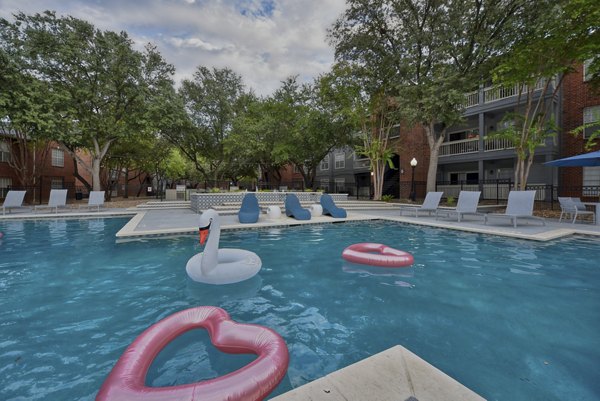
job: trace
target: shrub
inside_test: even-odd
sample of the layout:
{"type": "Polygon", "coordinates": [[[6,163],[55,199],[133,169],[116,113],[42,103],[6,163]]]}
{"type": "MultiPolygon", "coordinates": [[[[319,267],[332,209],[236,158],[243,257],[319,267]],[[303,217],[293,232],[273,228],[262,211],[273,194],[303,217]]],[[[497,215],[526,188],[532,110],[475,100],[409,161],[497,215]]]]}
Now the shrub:
{"type": "Polygon", "coordinates": [[[381,201],[387,202],[391,202],[393,199],[394,198],[393,195],[387,194],[386,195],[382,195],[381,199],[383,200],[381,201]]]}
{"type": "Polygon", "coordinates": [[[454,196],[448,196],[447,199],[447,204],[451,206],[454,205],[456,200],[454,196]]]}

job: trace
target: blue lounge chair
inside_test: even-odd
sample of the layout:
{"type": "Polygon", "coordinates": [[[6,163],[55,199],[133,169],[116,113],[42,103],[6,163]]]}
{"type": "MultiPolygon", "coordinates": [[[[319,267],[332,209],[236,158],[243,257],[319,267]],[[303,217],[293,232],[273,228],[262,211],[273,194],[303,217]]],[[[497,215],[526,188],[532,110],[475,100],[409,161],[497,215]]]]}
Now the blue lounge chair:
{"type": "Polygon", "coordinates": [[[258,220],[260,212],[259,204],[255,194],[251,193],[247,193],[244,197],[242,201],[241,207],[238,213],[239,222],[245,224],[252,223],[256,223],[258,220]]]}
{"type": "Polygon", "coordinates": [[[323,209],[323,215],[330,215],[335,218],[347,218],[347,213],[345,209],[336,206],[332,197],[328,194],[322,194],[320,198],[320,203],[323,209]]]}
{"type": "Polygon", "coordinates": [[[287,217],[293,217],[298,220],[311,220],[311,214],[309,210],[301,207],[300,202],[298,198],[295,194],[287,194],[285,201],[285,209],[287,217]]]}

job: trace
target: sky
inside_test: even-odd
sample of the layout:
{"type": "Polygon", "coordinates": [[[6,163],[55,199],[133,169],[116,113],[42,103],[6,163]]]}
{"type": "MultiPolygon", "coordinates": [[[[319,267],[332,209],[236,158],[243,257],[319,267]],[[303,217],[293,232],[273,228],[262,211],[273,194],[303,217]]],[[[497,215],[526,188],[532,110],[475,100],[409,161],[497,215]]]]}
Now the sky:
{"type": "Polygon", "coordinates": [[[269,95],[280,86],[281,81],[290,76],[298,75],[301,82],[309,82],[322,73],[328,71],[333,62],[333,50],[326,38],[326,31],[341,14],[345,6],[345,0],[81,0],[0,0],[0,17],[12,20],[12,15],[21,11],[29,15],[51,9],[59,15],[68,15],[88,21],[101,30],[126,31],[135,43],[136,48],[140,50],[149,42],[154,43],[164,58],[176,67],[175,82],[191,78],[198,66],[222,68],[229,67],[242,77],[245,85],[259,95],[269,95]]]}

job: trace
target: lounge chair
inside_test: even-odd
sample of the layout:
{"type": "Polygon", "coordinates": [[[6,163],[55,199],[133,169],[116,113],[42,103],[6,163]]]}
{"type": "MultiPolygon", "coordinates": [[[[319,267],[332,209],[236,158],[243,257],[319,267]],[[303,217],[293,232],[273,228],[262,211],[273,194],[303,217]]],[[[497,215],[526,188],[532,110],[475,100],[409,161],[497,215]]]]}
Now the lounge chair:
{"type": "Polygon", "coordinates": [[[323,215],[329,215],[335,218],[346,218],[347,214],[346,210],[335,205],[333,198],[328,194],[322,194],[320,198],[320,204],[323,210],[323,215]]]}
{"type": "Polygon", "coordinates": [[[588,211],[584,205],[579,198],[562,197],[558,197],[559,202],[561,209],[561,213],[559,218],[559,222],[561,222],[563,217],[569,215],[573,217],[572,223],[574,224],[578,216],[592,215],[592,223],[595,224],[596,218],[594,211],[588,211]]]}
{"type": "Polygon", "coordinates": [[[51,189],[50,194],[49,201],[47,205],[36,205],[34,208],[34,212],[40,209],[48,208],[50,209],[54,209],[55,213],[58,213],[58,208],[66,208],[66,202],[67,194],[68,190],[64,189],[51,189]]]}
{"type": "Polygon", "coordinates": [[[544,218],[533,216],[533,209],[536,191],[534,190],[529,191],[510,191],[509,193],[507,207],[505,213],[489,213],[484,216],[484,224],[487,224],[488,218],[506,218],[510,219],[516,229],[518,219],[533,219],[541,221],[544,226],[545,224],[544,218]]]}
{"type": "Polygon", "coordinates": [[[245,224],[251,223],[255,223],[259,220],[260,209],[258,201],[254,193],[248,193],[244,196],[238,215],[239,222],[245,224]]]}
{"type": "Polygon", "coordinates": [[[461,191],[458,200],[456,208],[452,209],[437,209],[436,214],[436,220],[441,215],[445,215],[445,217],[450,217],[456,214],[458,222],[461,222],[462,217],[466,215],[482,215],[476,211],[477,209],[481,192],[479,191],[461,191]]]}
{"type": "Polygon", "coordinates": [[[428,192],[422,205],[418,206],[402,206],[400,209],[400,215],[402,215],[404,210],[415,212],[415,217],[418,217],[419,212],[427,212],[430,217],[432,213],[437,211],[443,192],[428,192]]]}
{"type": "Polygon", "coordinates": [[[309,210],[301,207],[300,202],[298,198],[295,194],[287,194],[285,200],[285,208],[286,216],[293,217],[298,220],[311,220],[311,214],[309,210]]]}
{"type": "Polygon", "coordinates": [[[97,208],[98,213],[100,211],[100,207],[104,205],[105,195],[105,191],[90,191],[89,195],[88,204],[86,205],[81,205],[80,208],[84,207],[91,208],[97,208]]]}
{"type": "Polygon", "coordinates": [[[9,190],[7,194],[2,207],[3,209],[3,215],[5,215],[7,209],[9,212],[14,208],[23,208],[22,204],[26,193],[26,191],[19,191],[9,190]]]}

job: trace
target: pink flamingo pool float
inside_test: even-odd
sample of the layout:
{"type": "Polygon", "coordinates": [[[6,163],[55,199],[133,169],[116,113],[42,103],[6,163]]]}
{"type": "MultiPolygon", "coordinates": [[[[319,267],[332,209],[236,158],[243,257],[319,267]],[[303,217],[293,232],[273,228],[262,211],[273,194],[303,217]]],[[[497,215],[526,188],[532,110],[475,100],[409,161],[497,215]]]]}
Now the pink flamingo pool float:
{"type": "Polygon", "coordinates": [[[358,243],[348,246],[342,253],[343,259],[353,263],[384,267],[404,267],[412,265],[415,262],[413,256],[409,253],[377,243],[358,243]]]}

